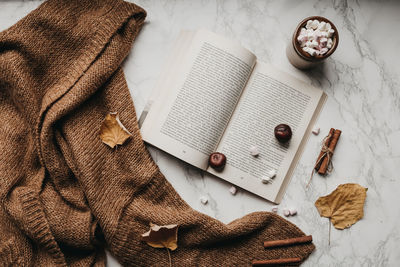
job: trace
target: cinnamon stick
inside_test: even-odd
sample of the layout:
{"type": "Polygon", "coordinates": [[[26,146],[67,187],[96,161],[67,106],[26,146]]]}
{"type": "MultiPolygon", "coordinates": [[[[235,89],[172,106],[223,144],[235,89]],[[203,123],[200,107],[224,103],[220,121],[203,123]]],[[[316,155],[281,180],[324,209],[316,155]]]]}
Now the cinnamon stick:
{"type": "MultiPolygon", "coordinates": [[[[321,158],[325,155],[326,155],[322,149],[317,159],[315,167],[314,167],[316,171],[318,171],[321,165],[323,160],[321,158]]],[[[334,128],[331,128],[329,132],[328,137],[325,141],[324,144],[325,147],[329,147],[331,141],[335,130],[334,128]]]]}
{"type": "Polygon", "coordinates": [[[336,129],[333,134],[333,136],[329,145],[329,150],[332,151],[332,152],[326,152],[329,153],[329,157],[328,159],[328,156],[325,156],[318,170],[318,173],[324,175],[325,175],[329,164],[329,160],[331,160],[332,156],[333,156],[333,151],[334,151],[338,141],[341,134],[341,130],[336,129]]]}
{"type": "Polygon", "coordinates": [[[298,244],[308,243],[312,242],[312,236],[310,235],[308,236],[303,236],[295,238],[286,239],[282,240],[266,241],[264,243],[264,248],[268,248],[286,246],[298,244]]]}
{"type": "Polygon", "coordinates": [[[279,259],[263,260],[253,260],[252,262],[252,266],[268,266],[285,265],[295,263],[299,263],[301,262],[301,258],[295,257],[297,258],[283,258],[279,259]]]}

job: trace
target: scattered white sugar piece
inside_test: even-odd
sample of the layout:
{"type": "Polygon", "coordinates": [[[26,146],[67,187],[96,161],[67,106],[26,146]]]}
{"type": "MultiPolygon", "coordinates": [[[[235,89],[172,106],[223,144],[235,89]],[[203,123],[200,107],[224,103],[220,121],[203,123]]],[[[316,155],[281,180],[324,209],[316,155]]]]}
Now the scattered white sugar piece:
{"type": "Polygon", "coordinates": [[[231,186],[229,190],[232,195],[235,195],[237,192],[237,188],[235,186],[231,186]]]}
{"type": "Polygon", "coordinates": [[[273,181],[272,180],[269,176],[262,176],[261,179],[262,183],[267,184],[273,181]]]}
{"type": "Polygon", "coordinates": [[[297,210],[294,208],[290,208],[289,211],[290,216],[293,216],[297,214],[297,210]]]}
{"type": "Polygon", "coordinates": [[[268,173],[268,177],[272,178],[271,179],[275,177],[277,173],[278,172],[274,169],[271,169],[268,173]]]}
{"type": "Polygon", "coordinates": [[[272,206],[271,211],[272,212],[277,213],[278,211],[278,206],[276,205],[274,206],[272,206]]]}
{"type": "Polygon", "coordinates": [[[202,196],[201,195],[200,200],[203,205],[206,205],[208,202],[208,198],[206,196],[202,196]]]}
{"type": "Polygon", "coordinates": [[[288,209],[284,209],[283,212],[284,216],[289,217],[290,215],[290,211],[288,209]]]}
{"type": "Polygon", "coordinates": [[[251,146],[249,149],[250,154],[255,157],[259,155],[259,150],[257,146],[251,146]]]}
{"type": "Polygon", "coordinates": [[[314,135],[318,135],[320,132],[320,128],[318,127],[314,127],[312,131],[312,132],[314,135]]]}

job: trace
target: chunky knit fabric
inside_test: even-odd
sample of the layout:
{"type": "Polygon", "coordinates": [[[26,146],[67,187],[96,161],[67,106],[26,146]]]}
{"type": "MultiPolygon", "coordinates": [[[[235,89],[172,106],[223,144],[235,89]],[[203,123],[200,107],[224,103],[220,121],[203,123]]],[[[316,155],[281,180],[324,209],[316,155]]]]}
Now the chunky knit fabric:
{"type": "Polygon", "coordinates": [[[304,259],[315,249],[312,244],[267,250],[263,250],[262,241],[294,237],[304,235],[297,227],[278,216],[270,213],[254,213],[227,225],[191,209],[177,194],[161,173],[144,146],[137,124],[137,120],[121,66],[146,16],[145,11],[136,5],[117,0],[49,0],[12,27],[0,33],[0,266],[104,266],[106,257],[103,249],[108,248],[124,266],[168,266],[168,257],[165,250],[153,248],[140,241],[140,235],[148,230],[150,222],[160,225],[179,224],[179,248],[171,254],[174,266],[248,266],[252,260],[298,256],[304,259]],[[99,131],[102,120],[110,112],[118,112],[122,122],[133,135],[130,141],[114,150],[103,144],[99,138],[99,131]]]}

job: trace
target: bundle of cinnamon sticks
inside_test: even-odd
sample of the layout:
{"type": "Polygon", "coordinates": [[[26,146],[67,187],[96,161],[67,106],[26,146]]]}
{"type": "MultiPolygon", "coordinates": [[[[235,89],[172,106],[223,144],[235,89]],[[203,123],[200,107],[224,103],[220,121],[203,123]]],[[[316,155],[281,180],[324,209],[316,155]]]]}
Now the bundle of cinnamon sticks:
{"type": "Polygon", "coordinates": [[[328,135],[324,140],[321,151],[314,167],[315,171],[317,171],[319,174],[324,175],[328,172],[330,172],[332,167],[332,162],[331,162],[334,151],[338,141],[341,134],[341,130],[331,128],[328,135]]]}

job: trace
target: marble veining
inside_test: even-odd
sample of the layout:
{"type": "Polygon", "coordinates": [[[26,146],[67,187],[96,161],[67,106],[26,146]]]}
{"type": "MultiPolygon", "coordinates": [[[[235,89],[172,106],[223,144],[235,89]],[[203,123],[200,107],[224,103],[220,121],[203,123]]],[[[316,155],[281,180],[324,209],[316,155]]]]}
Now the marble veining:
{"type": "MultiPolygon", "coordinates": [[[[287,218],[308,234],[312,234],[317,248],[303,266],[398,266],[400,261],[400,216],[399,201],[400,183],[397,169],[400,165],[400,72],[399,55],[396,51],[400,46],[400,36],[398,32],[400,25],[400,1],[317,1],[209,0],[192,1],[186,0],[139,0],[135,2],[148,11],[147,21],[124,65],[128,85],[139,115],[147,102],[171,45],[181,29],[195,29],[203,27],[238,41],[256,54],[258,58],[323,89],[330,96],[317,122],[321,130],[320,136],[311,136],[279,209],[281,215],[284,207],[295,206],[299,215],[287,218]],[[340,40],[338,50],[319,68],[304,72],[294,69],[286,59],[285,48],[290,39],[296,25],[301,19],[311,15],[322,15],[333,21],[339,30],[340,40]],[[350,228],[340,231],[332,227],[330,247],[328,243],[328,219],[319,216],[314,204],[318,197],[330,193],[337,185],[350,182],[358,183],[368,188],[364,218],[350,228]],[[314,176],[311,186],[306,190],[306,185],[323,136],[328,132],[330,127],[339,128],[343,133],[334,155],[334,171],[327,177],[314,176]]],[[[254,211],[270,211],[272,204],[241,189],[234,197],[229,192],[230,184],[207,174],[154,148],[149,147],[151,154],[167,178],[182,197],[194,208],[226,223],[254,211]],[[209,199],[208,205],[202,205],[198,199],[205,194],[209,199]]],[[[0,30],[6,29],[39,5],[42,1],[0,1],[0,30]]],[[[114,259],[109,256],[109,266],[120,266],[114,259]]]]}

